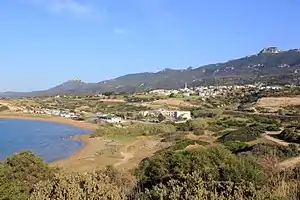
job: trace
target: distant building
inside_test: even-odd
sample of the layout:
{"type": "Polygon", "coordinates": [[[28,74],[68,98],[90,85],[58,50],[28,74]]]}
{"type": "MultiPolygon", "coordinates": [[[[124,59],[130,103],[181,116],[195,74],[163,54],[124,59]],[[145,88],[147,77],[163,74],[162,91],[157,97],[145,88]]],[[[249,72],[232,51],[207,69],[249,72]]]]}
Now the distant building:
{"type": "Polygon", "coordinates": [[[159,111],[163,116],[167,117],[174,118],[175,114],[176,111],[172,110],[159,110],[159,111]]]}
{"type": "Polygon", "coordinates": [[[188,120],[191,119],[191,112],[189,111],[175,111],[174,115],[175,119],[184,119],[188,120]]]}
{"type": "Polygon", "coordinates": [[[171,93],[171,91],[162,89],[155,89],[157,90],[153,90],[149,92],[150,94],[163,95],[170,95],[171,93]]]}
{"type": "Polygon", "coordinates": [[[187,120],[191,119],[191,112],[189,111],[185,111],[169,110],[160,110],[160,113],[166,117],[172,118],[175,119],[187,119],[187,120]]]}
{"type": "Polygon", "coordinates": [[[121,117],[113,116],[115,115],[103,114],[98,114],[97,117],[99,119],[109,123],[118,123],[122,122],[122,118],[121,117]]]}

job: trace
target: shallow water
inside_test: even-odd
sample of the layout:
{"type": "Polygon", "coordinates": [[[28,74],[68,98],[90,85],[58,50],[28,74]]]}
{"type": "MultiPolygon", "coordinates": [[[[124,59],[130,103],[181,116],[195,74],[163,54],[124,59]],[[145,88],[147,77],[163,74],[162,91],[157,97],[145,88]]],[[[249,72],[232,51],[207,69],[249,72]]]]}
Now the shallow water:
{"type": "Polygon", "coordinates": [[[51,162],[68,156],[72,153],[77,150],[83,145],[80,141],[71,139],[70,137],[75,134],[86,134],[90,132],[90,131],[72,126],[67,124],[49,122],[34,120],[5,119],[4,119],[0,119],[0,161],[11,155],[22,150],[31,150],[48,162],[51,162]]]}

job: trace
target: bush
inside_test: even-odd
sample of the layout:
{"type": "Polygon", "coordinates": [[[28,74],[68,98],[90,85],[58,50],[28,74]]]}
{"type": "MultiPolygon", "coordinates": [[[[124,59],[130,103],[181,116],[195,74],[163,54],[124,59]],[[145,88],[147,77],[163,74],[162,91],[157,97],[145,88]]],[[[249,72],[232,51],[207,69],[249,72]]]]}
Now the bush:
{"type": "Polygon", "coordinates": [[[178,141],[184,138],[187,133],[188,132],[175,131],[177,132],[172,133],[168,133],[162,134],[163,139],[160,141],[165,142],[173,142],[178,141]]]}
{"type": "Polygon", "coordinates": [[[246,144],[248,143],[237,141],[227,141],[229,142],[225,142],[224,144],[226,148],[227,149],[234,153],[237,153],[242,152],[248,149],[249,149],[250,145],[246,144]]]}
{"type": "Polygon", "coordinates": [[[300,152],[297,146],[292,144],[286,147],[286,146],[275,145],[271,144],[259,143],[260,144],[253,145],[251,150],[250,150],[253,155],[257,157],[265,156],[266,157],[270,157],[274,156],[282,160],[300,155],[300,152]]]}
{"type": "Polygon", "coordinates": [[[41,181],[46,180],[50,180],[54,174],[54,170],[49,168],[47,164],[40,158],[36,156],[36,155],[29,151],[23,151],[19,153],[8,158],[2,163],[0,165],[0,181],[1,185],[0,194],[0,199],[27,199],[29,196],[35,184],[41,181]]]}
{"type": "Polygon", "coordinates": [[[296,131],[295,133],[295,128],[287,128],[283,130],[277,137],[280,139],[284,140],[288,142],[300,143],[300,136],[296,131]]]}
{"type": "Polygon", "coordinates": [[[163,151],[150,158],[148,158],[142,161],[135,173],[143,186],[150,188],[173,179],[180,180],[186,175],[191,173],[194,171],[198,171],[200,177],[205,181],[213,180],[216,181],[226,181],[241,182],[242,180],[246,180],[258,185],[263,185],[266,177],[263,172],[253,159],[250,157],[237,157],[228,150],[221,147],[213,147],[215,148],[187,151],[179,151],[177,152],[163,151]]]}
{"type": "Polygon", "coordinates": [[[2,105],[0,105],[0,112],[9,110],[9,107],[2,105]]]}
{"type": "Polygon", "coordinates": [[[202,181],[201,174],[196,171],[191,174],[186,175],[182,180],[172,179],[164,183],[157,185],[150,189],[145,191],[144,193],[140,193],[137,199],[158,200],[162,199],[167,200],[188,200],[192,199],[211,200],[225,200],[248,199],[257,199],[255,200],[271,199],[272,195],[268,188],[265,186],[263,188],[257,189],[253,183],[244,181],[245,182],[238,183],[230,181],[202,181]]]}
{"type": "Polygon", "coordinates": [[[190,120],[185,123],[182,123],[176,124],[176,127],[177,131],[191,131],[196,135],[200,135],[204,134],[204,130],[208,127],[208,123],[204,120],[206,119],[197,118],[199,119],[190,120]]]}
{"type": "MultiPolygon", "coordinates": [[[[45,181],[37,184],[32,195],[31,196],[30,200],[53,199],[62,199],[66,200],[81,199],[99,199],[108,200],[112,199],[117,200],[125,199],[126,192],[122,186],[128,182],[127,180],[123,178],[118,180],[115,178],[117,172],[113,171],[113,173],[108,172],[103,172],[80,174],[76,173],[70,174],[60,173],[56,174],[52,181],[45,181]],[[120,182],[122,182],[120,186],[120,182]]],[[[126,186],[130,189],[129,185],[126,186]]]]}
{"type": "Polygon", "coordinates": [[[264,124],[280,124],[280,120],[279,122],[278,120],[266,117],[257,115],[253,115],[253,118],[256,122],[264,124]]]}
{"type": "Polygon", "coordinates": [[[223,142],[223,143],[231,141],[249,142],[255,140],[259,137],[265,132],[265,129],[263,127],[254,125],[256,126],[250,126],[238,129],[225,134],[219,138],[219,141],[223,142]]]}
{"type": "Polygon", "coordinates": [[[176,131],[176,129],[174,125],[168,124],[154,124],[156,125],[150,124],[134,123],[132,124],[119,126],[111,125],[101,126],[90,136],[93,137],[111,136],[114,135],[154,135],[166,133],[171,133],[176,131]]]}
{"type": "Polygon", "coordinates": [[[225,118],[221,121],[217,121],[216,124],[223,127],[227,128],[232,127],[243,127],[247,126],[247,121],[243,120],[239,120],[232,118],[226,119],[228,118],[225,118]]]}

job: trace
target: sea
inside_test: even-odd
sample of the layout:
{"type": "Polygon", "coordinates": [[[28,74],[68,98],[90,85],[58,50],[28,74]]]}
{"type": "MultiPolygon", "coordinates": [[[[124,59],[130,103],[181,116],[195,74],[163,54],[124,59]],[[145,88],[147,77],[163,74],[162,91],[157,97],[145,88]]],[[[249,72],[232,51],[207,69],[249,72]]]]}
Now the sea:
{"type": "Polygon", "coordinates": [[[79,134],[87,134],[91,131],[84,129],[75,127],[71,125],[44,121],[34,120],[6,119],[0,119],[0,160],[4,160],[5,158],[23,150],[31,150],[37,155],[43,158],[47,162],[51,162],[67,157],[74,152],[83,146],[82,142],[78,140],[72,139],[72,135],[79,134]]]}

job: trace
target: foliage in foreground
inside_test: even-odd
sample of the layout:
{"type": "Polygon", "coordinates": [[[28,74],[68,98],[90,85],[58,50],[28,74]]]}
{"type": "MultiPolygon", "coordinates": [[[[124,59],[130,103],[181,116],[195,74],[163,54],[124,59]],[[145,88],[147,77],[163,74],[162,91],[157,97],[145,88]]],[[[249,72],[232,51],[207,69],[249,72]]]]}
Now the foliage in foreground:
{"type": "Polygon", "coordinates": [[[258,186],[264,183],[266,179],[265,175],[253,158],[249,157],[237,157],[228,150],[222,147],[213,147],[213,148],[197,150],[173,152],[174,151],[163,151],[150,158],[145,159],[140,165],[136,172],[138,179],[145,185],[151,184],[152,186],[174,179],[180,180],[184,174],[188,174],[196,170],[204,181],[208,181],[212,180],[217,181],[228,181],[239,182],[242,180],[247,180],[258,186]]]}
{"type": "MultiPolygon", "coordinates": [[[[35,200],[47,199],[52,200],[71,200],[94,199],[112,200],[116,199],[157,200],[186,200],[190,199],[205,200],[237,200],[262,200],[266,199],[273,200],[295,200],[300,198],[300,166],[296,167],[293,171],[276,172],[270,168],[261,166],[257,161],[256,157],[240,155],[236,155],[226,148],[239,149],[250,148],[243,143],[232,143],[228,147],[217,146],[205,149],[192,150],[188,151],[181,149],[191,140],[183,140],[176,143],[180,147],[180,151],[166,149],[156,153],[153,157],[143,160],[135,171],[136,178],[121,173],[110,167],[104,170],[86,174],[74,173],[65,173],[56,169],[49,168],[43,161],[30,152],[22,152],[9,158],[0,164],[0,199],[13,200],[22,200],[26,199],[35,200]]],[[[276,147],[265,145],[254,145],[253,155],[258,152],[256,156],[267,155],[275,149],[278,157],[285,156],[295,156],[297,148],[291,147],[276,147]]]]}
{"type": "Polygon", "coordinates": [[[46,163],[40,158],[35,156],[36,155],[29,151],[24,151],[6,159],[4,162],[0,163],[0,199],[13,199],[11,200],[20,199],[27,199],[32,191],[34,185],[41,181],[45,180],[49,180],[54,176],[55,169],[50,169],[46,163]]]}
{"type": "Polygon", "coordinates": [[[66,174],[61,172],[55,175],[54,179],[41,182],[36,185],[32,194],[30,200],[50,199],[61,200],[70,200],[93,199],[105,199],[117,200],[126,199],[126,194],[128,189],[130,189],[130,181],[124,177],[119,173],[109,166],[106,170],[93,173],[89,173],[85,174],[74,173],[66,174]]]}

